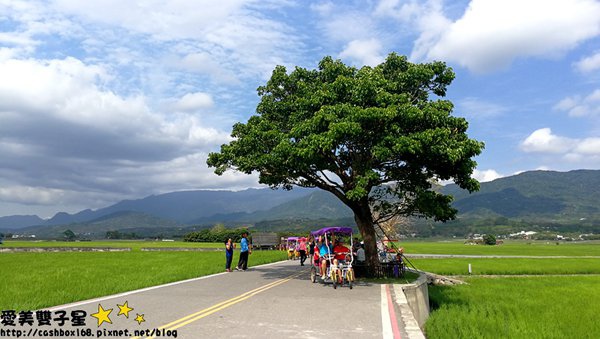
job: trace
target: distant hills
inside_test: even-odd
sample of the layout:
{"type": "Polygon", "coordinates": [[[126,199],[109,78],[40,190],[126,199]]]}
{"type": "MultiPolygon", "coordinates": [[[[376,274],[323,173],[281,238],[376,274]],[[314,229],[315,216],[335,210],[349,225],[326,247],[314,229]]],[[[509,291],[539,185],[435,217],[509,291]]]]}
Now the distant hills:
{"type": "Polygon", "coordinates": [[[461,190],[455,185],[444,186],[443,193],[454,195],[455,201],[454,206],[465,216],[472,216],[492,214],[507,217],[558,216],[590,217],[600,213],[600,170],[576,170],[568,172],[540,171],[531,171],[508,177],[501,178],[490,182],[482,183],[480,191],[469,195],[467,191],[461,190]]]}
{"type": "MultiPolygon", "coordinates": [[[[353,216],[351,211],[329,192],[313,189],[295,188],[291,191],[264,189],[250,189],[236,192],[200,190],[168,193],[135,200],[126,200],[98,210],[86,210],[73,214],[61,212],[47,221],[33,215],[0,217],[0,231],[5,233],[34,234],[39,237],[61,237],[62,232],[69,229],[83,236],[93,238],[103,238],[108,231],[134,232],[139,235],[152,236],[158,234],[181,235],[190,230],[222,223],[228,226],[248,226],[271,231],[313,228],[317,225],[342,224],[353,225],[353,216]]],[[[454,185],[443,186],[442,193],[454,196],[454,207],[459,210],[458,220],[444,224],[414,219],[416,232],[425,235],[441,235],[462,234],[482,229],[490,231],[524,227],[565,227],[573,229],[595,230],[600,224],[600,170],[577,170],[568,172],[532,171],[483,183],[479,192],[470,194],[454,185]]]]}

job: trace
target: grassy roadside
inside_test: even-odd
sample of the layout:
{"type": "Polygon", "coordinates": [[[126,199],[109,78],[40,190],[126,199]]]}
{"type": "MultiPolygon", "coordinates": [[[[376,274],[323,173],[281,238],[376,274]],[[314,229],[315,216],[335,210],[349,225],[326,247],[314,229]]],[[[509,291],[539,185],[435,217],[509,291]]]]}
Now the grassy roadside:
{"type": "MultiPolygon", "coordinates": [[[[224,271],[225,258],[223,252],[149,252],[133,251],[131,252],[75,252],[53,253],[0,253],[0,267],[2,274],[0,281],[0,310],[32,310],[127,291],[207,275],[224,271]]],[[[250,266],[253,266],[286,259],[285,253],[278,251],[254,251],[250,257],[250,266]]],[[[236,252],[234,259],[238,258],[236,252]]]]}
{"type": "Polygon", "coordinates": [[[455,243],[442,245],[435,251],[431,249],[438,243],[419,243],[413,250],[423,253],[495,255],[573,256],[569,258],[470,258],[410,259],[418,269],[445,275],[468,275],[468,263],[472,265],[473,277],[466,277],[467,285],[443,286],[429,286],[429,297],[433,308],[425,327],[426,336],[431,339],[444,338],[600,338],[600,325],[596,320],[600,307],[600,258],[582,258],[577,256],[596,256],[600,250],[600,243],[572,243],[556,245],[541,243],[528,244],[522,242],[499,246],[469,246],[455,243]],[[501,277],[501,275],[517,275],[517,277],[501,277]],[[476,275],[490,275],[491,279],[476,275]]]}
{"type": "Polygon", "coordinates": [[[600,310],[600,294],[597,289],[600,284],[600,277],[594,276],[572,278],[566,277],[512,278],[498,278],[494,279],[476,278],[468,278],[469,285],[462,285],[439,287],[430,287],[429,294],[430,300],[435,306],[425,326],[426,336],[431,339],[442,338],[600,338],[600,322],[596,321],[600,310]]]}

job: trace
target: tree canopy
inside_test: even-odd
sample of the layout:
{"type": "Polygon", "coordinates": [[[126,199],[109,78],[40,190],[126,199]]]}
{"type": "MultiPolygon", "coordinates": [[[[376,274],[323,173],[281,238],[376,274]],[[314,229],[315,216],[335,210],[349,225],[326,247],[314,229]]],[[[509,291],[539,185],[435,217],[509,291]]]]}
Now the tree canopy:
{"type": "MultiPolygon", "coordinates": [[[[416,64],[409,62],[406,57],[391,53],[383,63],[375,67],[365,66],[359,69],[328,57],[322,58],[317,69],[311,70],[297,67],[289,74],[284,66],[276,66],[268,83],[258,88],[258,93],[261,98],[254,115],[245,123],[236,123],[231,134],[234,140],[221,146],[221,151],[209,154],[207,162],[220,175],[230,168],[248,174],[258,171],[260,183],[290,189],[294,186],[315,187],[331,192],[352,209],[359,228],[366,242],[375,235],[370,231],[377,221],[396,215],[417,215],[444,221],[455,218],[456,210],[451,207],[452,198],[432,190],[432,184],[438,180],[453,180],[459,187],[471,191],[478,190],[479,184],[471,175],[477,163],[471,158],[481,153],[484,144],[467,137],[468,122],[463,118],[452,116],[453,103],[442,99],[455,74],[444,62],[416,64]]],[[[366,246],[367,253],[376,251],[374,246],[366,246]]]]}

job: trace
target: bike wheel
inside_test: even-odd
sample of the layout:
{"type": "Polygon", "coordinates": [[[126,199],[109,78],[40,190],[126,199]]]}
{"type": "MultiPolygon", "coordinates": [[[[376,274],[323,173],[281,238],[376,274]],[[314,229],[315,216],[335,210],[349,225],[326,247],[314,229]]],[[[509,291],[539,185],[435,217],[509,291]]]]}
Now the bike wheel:
{"type": "Polygon", "coordinates": [[[310,279],[312,283],[315,283],[316,281],[316,269],[315,267],[311,267],[310,274],[310,279]]]}

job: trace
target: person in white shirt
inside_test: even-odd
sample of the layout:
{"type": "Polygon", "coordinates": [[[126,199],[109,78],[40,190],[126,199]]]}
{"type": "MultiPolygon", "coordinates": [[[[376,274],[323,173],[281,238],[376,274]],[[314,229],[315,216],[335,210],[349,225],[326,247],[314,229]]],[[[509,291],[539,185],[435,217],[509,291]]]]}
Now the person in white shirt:
{"type": "Polygon", "coordinates": [[[358,250],[357,251],[357,259],[358,263],[363,263],[366,261],[366,257],[364,247],[365,246],[361,244],[358,250]]]}

